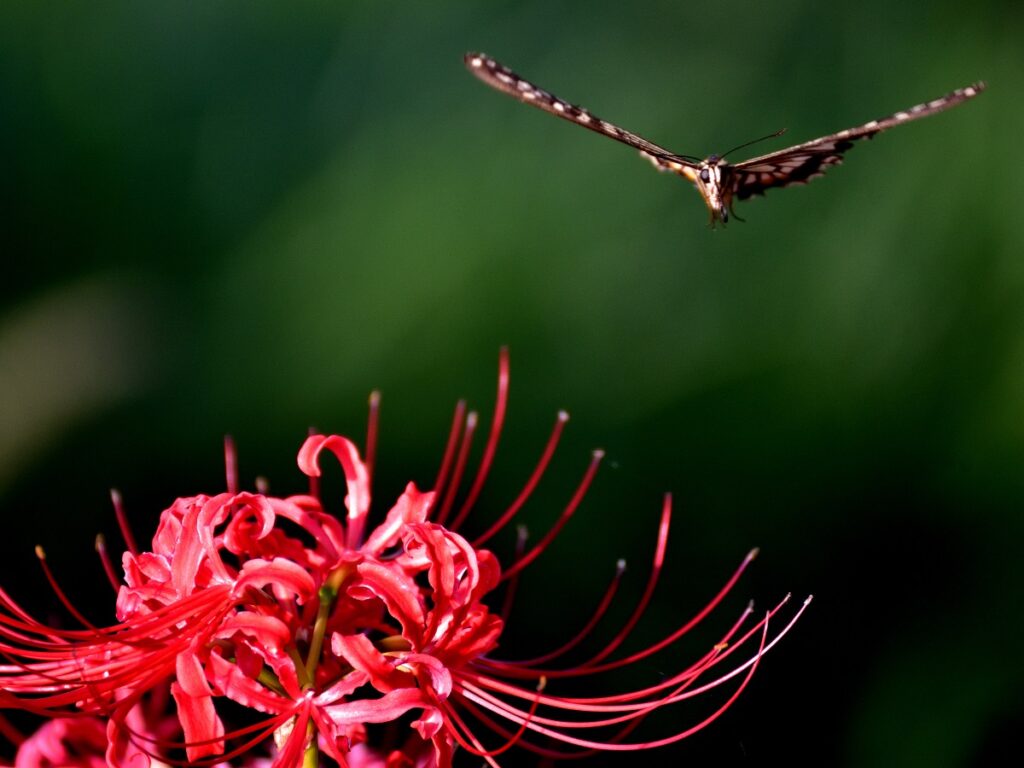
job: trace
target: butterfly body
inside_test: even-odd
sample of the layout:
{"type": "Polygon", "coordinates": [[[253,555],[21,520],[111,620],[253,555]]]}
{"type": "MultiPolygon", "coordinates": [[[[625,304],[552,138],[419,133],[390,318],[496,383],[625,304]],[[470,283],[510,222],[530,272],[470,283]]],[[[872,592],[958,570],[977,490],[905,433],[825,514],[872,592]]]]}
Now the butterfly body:
{"type": "Polygon", "coordinates": [[[674,173],[693,183],[709,209],[712,227],[718,222],[727,224],[735,201],[764,194],[767,189],[805,183],[822,175],[828,168],[841,163],[843,154],[859,140],[869,138],[893,126],[950,108],[978,95],[987,86],[979,82],[889,116],[785,149],[733,164],[718,155],[710,155],[702,160],[693,156],[676,154],[598,117],[581,107],[571,104],[532,84],[486,54],[469,52],[465,57],[467,68],[486,84],[519,100],[635,148],[659,170],[674,173]]]}

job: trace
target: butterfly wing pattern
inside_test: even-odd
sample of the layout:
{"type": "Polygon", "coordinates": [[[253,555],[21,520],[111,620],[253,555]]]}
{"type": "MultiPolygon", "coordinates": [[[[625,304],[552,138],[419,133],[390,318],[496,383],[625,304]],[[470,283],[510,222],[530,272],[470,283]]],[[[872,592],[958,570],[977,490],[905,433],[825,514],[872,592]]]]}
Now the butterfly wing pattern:
{"type": "Polygon", "coordinates": [[[843,155],[859,140],[866,139],[892,127],[954,107],[981,93],[987,86],[979,82],[881,119],[733,165],[726,162],[722,156],[711,155],[702,160],[692,156],[677,154],[602,119],[536,86],[486,54],[469,52],[465,57],[466,68],[486,84],[523,102],[635,148],[659,170],[676,173],[694,184],[710,211],[712,227],[718,221],[727,223],[734,200],[745,200],[764,193],[767,189],[805,183],[824,174],[825,170],[842,162],[843,155]]]}
{"type": "Polygon", "coordinates": [[[733,196],[743,201],[754,195],[762,195],[769,188],[808,183],[812,179],[823,176],[826,169],[842,162],[843,154],[854,146],[857,141],[871,138],[883,131],[906,122],[931,115],[957,105],[977,95],[985,89],[985,83],[980,82],[958,89],[944,96],[883,118],[871,121],[861,126],[845,130],[792,147],[735,164],[732,168],[733,196]]]}
{"type": "Polygon", "coordinates": [[[635,148],[665,170],[677,170],[672,166],[689,166],[692,170],[697,165],[645,139],[597,117],[584,108],[569,103],[533,84],[487,55],[479,53],[469,53],[464,57],[467,68],[483,82],[523,102],[635,148]]]}

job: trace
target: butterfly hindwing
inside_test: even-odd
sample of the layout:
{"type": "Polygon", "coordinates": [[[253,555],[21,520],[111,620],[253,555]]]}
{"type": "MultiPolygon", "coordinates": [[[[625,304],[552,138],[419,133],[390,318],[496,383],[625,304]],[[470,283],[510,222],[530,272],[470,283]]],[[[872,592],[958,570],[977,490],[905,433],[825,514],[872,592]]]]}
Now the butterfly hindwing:
{"type": "Polygon", "coordinates": [[[832,136],[817,140],[813,146],[802,146],[789,149],[756,160],[748,161],[732,166],[733,193],[737,199],[744,200],[754,195],[763,194],[767,189],[775,187],[781,188],[794,184],[804,184],[823,175],[827,168],[841,164],[843,154],[853,146],[854,139],[837,139],[832,136]]]}

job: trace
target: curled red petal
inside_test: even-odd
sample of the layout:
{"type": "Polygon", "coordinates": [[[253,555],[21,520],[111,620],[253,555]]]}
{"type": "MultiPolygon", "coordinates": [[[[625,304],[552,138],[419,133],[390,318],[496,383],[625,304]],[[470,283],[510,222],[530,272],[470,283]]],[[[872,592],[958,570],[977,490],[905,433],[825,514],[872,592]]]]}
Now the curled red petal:
{"type": "Polygon", "coordinates": [[[401,660],[401,666],[416,669],[420,682],[420,687],[430,690],[436,698],[445,699],[450,695],[453,685],[451,673],[445,665],[437,657],[427,654],[410,653],[403,656],[401,660]]]}
{"type": "Polygon", "coordinates": [[[178,716],[182,726],[186,745],[186,754],[189,761],[194,761],[206,756],[223,754],[224,748],[224,726],[214,707],[213,699],[209,692],[205,695],[195,696],[188,694],[177,681],[171,684],[171,693],[177,706],[178,716]]]}
{"type": "Polygon", "coordinates": [[[285,646],[291,642],[293,635],[292,631],[286,623],[277,617],[260,614],[250,611],[241,611],[224,620],[215,634],[214,637],[229,637],[236,632],[240,632],[250,637],[262,647],[275,656],[283,655],[285,646]]]}
{"type": "Polygon", "coordinates": [[[383,601],[388,611],[402,626],[402,634],[411,644],[413,648],[422,648],[425,619],[423,598],[412,579],[397,569],[373,561],[365,561],[358,564],[357,571],[359,578],[346,589],[347,596],[360,600],[377,598],[383,601]]]}
{"type": "Polygon", "coordinates": [[[241,572],[232,589],[232,596],[238,598],[242,596],[246,588],[252,587],[258,589],[270,586],[289,595],[294,595],[297,602],[301,605],[311,598],[316,592],[316,585],[309,573],[299,565],[282,557],[276,557],[271,560],[256,559],[247,561],[243,566],[241,572]]]}
{"type": "Polygon", "coordinates": [[[365,465],[360,458],[356,445],[342,436],[310,435],[300,449],[297,459],[299,467],[309,477],[320,477],[319,456],[324,449],[330,450],[340,462],[346,478],[347,494],[344,502],[348,512],[348,530],[346,540],[348,548],[357,549],[361,542],[363,529],[369,505],[369,474],[365,465]]]}
{"type": "Polygon", "coordinates": [[[411,523],[421,523],[425,521],[435,498],[435,492],[420,492],[414,483],[409,483],[395,505],[389,512],[384,523],[377,527],[367,539],[361,549],[364,553],[376,555],[395,545],[399,540],[403,527],[411,523]]]}
{"type": "Polygon", "coordinates": [[[432,707],[433,703],[418,688],[401,688],[387,693],[379,699],[353,701],[321,707],[322,711],[338,725],[357,723],[377,723],[388,722],[399,718],[411,709],[432,707]]]}
{"type": "Polygon", "coordinates": [[[342,658],[356,670],[365,673],[371,685],[377,690],[385,693],[396,689],[415,686],[416,680],[410,673],[396,670],[396,659],[384,655],[374,645],[369,638],[362,634],[343,635],[335,632],[331,640],[332,653],[342,658]]]}

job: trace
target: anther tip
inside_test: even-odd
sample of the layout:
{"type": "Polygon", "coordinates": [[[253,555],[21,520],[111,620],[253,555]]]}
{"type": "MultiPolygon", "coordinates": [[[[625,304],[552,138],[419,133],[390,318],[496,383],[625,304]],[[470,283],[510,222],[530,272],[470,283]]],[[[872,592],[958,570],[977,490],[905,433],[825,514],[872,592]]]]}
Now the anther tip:
{"type": "Polygon", "coordinates": [[[35,554],[37,558],[41,560],[45,560],[46,556],[44,548],[40,545],[35,545],[35,554]]]}
{"type": "Polygon", "coordinates": [[[557,419],[562,422],[567,422],[570,417],[569,413],[565,410],[559,410],[557,415],[557,419]]]}
{"type": "Polygon", "coordinates": [[[621,574],[625,572],[627,568],[627,561],[621,557],[617,562],[616,565],[617,574],[621,575],[621,574]]]}

